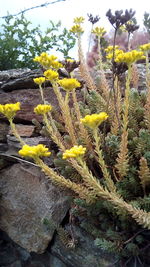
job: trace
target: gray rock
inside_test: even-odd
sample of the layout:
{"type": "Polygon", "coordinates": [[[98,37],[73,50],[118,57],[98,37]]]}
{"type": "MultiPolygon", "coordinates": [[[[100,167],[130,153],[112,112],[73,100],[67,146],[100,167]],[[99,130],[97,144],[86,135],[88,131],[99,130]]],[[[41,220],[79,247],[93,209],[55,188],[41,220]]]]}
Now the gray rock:
{"type": "Polygon", "coordinates": [[[58,236],[56,238],[51,248],[51,253],[55,256],[59,258],[67,267],[77,267],[75,266],[84,267],[92,267],[90,266],[97,267],[106,267],[115,266],[114,264],[116,260],[114,255],[108,254],[103,251],[95,246],[93,237],[86,232],[86,231],[79,227],[74,225],[72,228],[74,235],[75,238],[78,242],[75,248],[66,248],[62,242],[60,240],[58,236]]]}
{"type": "Polygon", "coordinates": [[[55,267],[67,267],[66,264],[65,264],[60,260],[58,260],[60,259],[52,255],[50,255],[50,263],[49,261],[50,265],[48,266],[55,267]]]}
{"type": "Polygon", "coordinates": [[[146,88],[146,76],[145,78],[146,72],[146,68],[145,64],[137,64],[138,73],[139,77],[138,88],[139,91],[145,90],[146,88]]]}
{"type": "Polygon", "coordinates": [[[54,230],[54,226],[48,230],[46,228],[43,224],[44,217],[53,221],[57,224],[61,223],[69,207],[70,203],[68,196],[67,198],[65,192],[63,192],[58,188],[51,184],[38,167],[33,166],[28,164],[24,165],[19,164],[15,164],[7,169],[1,170],[0,189],[1,193],[0,212],[1,213],[0,228],[8,234],[11,239],[25,249],[30,252],[43,253],[47,247],[53,236],[54,230]]]}
{"type": "Polygon", "coordinates": [[[5,91],[10,91],[18,89],[32,88],[36,88],[38,86],[33,82],[33,78],[35,78],[43,75],[42,70],[31,70],[27,68],[28,69],[17,69],[4,71],[0,71],[0,88],[5,91]]]}
{"type": "Polygon", "coordinates": [[[6,142],[7,138],[8,137],[6,137],[9,131],[9,126],[7,122],[7,124],[4,122],[0,122],[0,142],[4,142],[2,143],[6,142]]]}
{"type": "MultiPolygon", "coordinates": [[[[38,88],[38,84],[37,86],[32,79],[41,76],[43,76],[43,72],[42,69],[36,69],[32,70],[28,68],[24,68],[26,69],[15,69],[3,71],[0,71],[0,89],[4,91],[10,91],[19,89],[34,88],[38,88]]],[[[68,75],[67,71],[64,70],[66,69],[60,69],[59,71],[59,75],[63,77],[68,77],[68,75]]]]}
{"type": "MultiPolygon", "coordinates": [[[[43,119],[41,115],[38,115],[34,113],[34,109],[37,105],[42,103],[41,97],[39,89],[30,89],[30,87],[27,88],[29,89],[14,90],[10,92],[2,92],[1,95],[0,104],[13,103],[20,102],[21,104],[21,110],[16,113],[15,120],[16,121],[20,123],[24,122],[22,121],[27,121],[31,123],[33,119],[37,119],[38,121],[42,121],[43,119]]],[[[46,101],[51,104],[54,108],[58,109],[58,102],[55,94],[51,87],[44,89],[44,96],[46,101]]],[[[3,115],[0,114],[0,119],[6,120],[3,115]]],[[[65,94],[64,90],[63,89],[63,94],[65,94]]]]}

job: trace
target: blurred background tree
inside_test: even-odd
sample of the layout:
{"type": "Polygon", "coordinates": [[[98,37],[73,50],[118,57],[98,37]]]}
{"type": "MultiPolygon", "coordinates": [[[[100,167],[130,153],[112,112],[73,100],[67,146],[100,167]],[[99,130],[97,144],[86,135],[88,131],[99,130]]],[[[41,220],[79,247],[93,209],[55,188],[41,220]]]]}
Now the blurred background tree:
{"type": "Polygon", "coordinates": [[[144,18],[143,23],[148,33],[150,34],[150,14],[146,12],[144,14],[144,18]]]}
{"type": "Polygon", "coordinates": [[[48,52],[52,53],[50,50],[58,51],[62,53],[62,57],[65,58],[69,57],[69,52],[75,45],[75,38],[72,33],[67,30],[66,28],[62,28],[61,22],[55,23],[50,20],[47,28],[43,33],[41,30],[39,25],[33,28],[31,22],[26,19],[23,13],[20,15],[15,17],[11,15],[6,16],[4,22],[0,27],[0,70],[14,69],[19,68],[23,68],[27,67],[31,69],[37,68],[37,63],[33,62],[33,58],[38,55],[42,52],[48,52]]]}

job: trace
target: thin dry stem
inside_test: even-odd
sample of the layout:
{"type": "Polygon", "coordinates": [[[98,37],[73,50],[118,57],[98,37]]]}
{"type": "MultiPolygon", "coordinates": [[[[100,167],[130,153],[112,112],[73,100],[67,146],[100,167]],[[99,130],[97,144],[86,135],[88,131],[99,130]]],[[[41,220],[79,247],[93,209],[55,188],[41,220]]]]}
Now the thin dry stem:
{"type": "Polygon", "coordinates": [[[106,165],[102,154],[102,150],[100,149],[100,145],[101,141],[100,140],[100,136],[98,134],[98,129],[96,129],[98,128],[94,129],[93,133],[95,142],[94,141],[95,147],[95,151],[98,156],[98,161],[103,174],[103,176],[106,182],[106,185],[110,192],[116,192],[116,187],[109,173],[106,165]]]}
{"type": "Polygon", "coordinates": [[[79,68],[81,75],[85,81],[87,85],[90,90],[97,90],[96,86],[90,74],[89,73],[87,66],[85,62],[85,61],[82,49],[81,42],[81,37],[79,34],[78,39],[78,52],[80,64],[79,68]]]}
{"type": "Polygon", "coordinates": [[[89,196],[89,192],[87,188],[80,184],[77,184],[69,180],[64,178],[63,176],[59,175],[51,168],[46,165],[41,159],[37,158],[35,161],[35,162],[42,170],[54,184],[59,186],[62,187],[67,188],[73,191],[88,202],[90,202],[94,200],[94,196],[93,198],[90,194],[89,196]]]}
{"type": "Polygon", "coordinates": [[[12,120],[10,118],[9,123],[10,121],[10,125],[12,132],[18,141],[20,142],[21,146],[25,145],[26,144],[22,139],[16,129],[16,127],[12,120]]]}
{"type": "Polygon", "coordinates": [[[86,129],[82,123],[80,122],[81,116],[79,105],[77,101],[76,93],[74,89],[72,92],[72,96],[74,105],[74,109],[76,114],[77,121],[79,126],[79,136],[81,136],[85,142],[85,143],[87,147],[90,151],[93,150],[91,141],[88,133],[86,129]]]}
{"type": "Polygon", "coordinates": [[[120,147],[116,166],[115,166],[118,171],[118,173],[120,177],[120,179],[123,179],[124,175],[125,177],[127,173],[129,168],[129,164],[128,149],[128,132],[129,114],[129,106],[130,88],[131,69],[131,66],[129,66],[127,79],[126,82],[126,86],[124,103],[123,116],[122,127],[122,131],[120,147]]]}
{"type": "Polygon", "coordinates": [[[136,65],[137,64],[133,64],[132,66],[131,73],[131,79],[132,87],[136,88],[137,90],[138,88],[139,76],[138,69],[136,65]]]}
{"type": "Polygon", "coordinates": [[[53,88],[58,100],[60,108],[61,108],[63,120],[64,120],[66,130],[68,133],[71,139],[71,141],[73,145],[77,144],[77,140],[76,138],[75,131],[71,116],[70,111],[69,105],[68,104],[68,100],[69,96],[67,92],[65,99],[63,97],[59,89],[57,84],[55,83],[53,83],[53,88]]]}
{"type": "Polygon", "coordinates": [[[141,209],[136,208],[126,202],[118,195],[114,192],[110,192],[106,189],[104,189],[97,179],[91,173],[86,165],[86,163],[81,160],[80,163],[81,165],[78,164],[75,160],[71,160],[73,166],[81,175],[85,182],[85,184],[92,194],[94,194],[94,197],[98,196],[99,197],[104,199],[110,202],[118,208],[120,209],[120,208],[127,211],[136,221],[139,224],[146,228],[150,229],[150,212],[147,212],[141,209]]]}
{"type": "Polygon", "coordinates": [[[143,156],[140,160],[140,166],[139,173],[139,177],[141,181],[142,189],[143,187],[144,194],[145,196],[145,190],[146,186],[150,184],[150,170],[148,166],[147,161],[143,156]]]}
{"type": "Polygon", "coordinates": [[[46,128],[52,139],[57,145],[61,150],[62,151],[64,152],[66,148],[65,147],[63,140],[57,128],[54,129],[50,123],[50,121],[48,119],[46,113],[44,116],[44,122],[46,126],[46,128]]]}
{"type": "Polygon", "coordinates": [[[118,113],[118,119],[115,112],[115,109],[113,101],[110,102],[113,108],[113,110],[111,118],[112,118],[111,125],[111,132],[113,135],[117,135],[119,131],[120,127],[121,116],[122,106],[121,99],[122,101],[121,96],[121,95],[118,79],[116,76],[116,80],[114,84],[116,92],[116,102],[118,113]]]}

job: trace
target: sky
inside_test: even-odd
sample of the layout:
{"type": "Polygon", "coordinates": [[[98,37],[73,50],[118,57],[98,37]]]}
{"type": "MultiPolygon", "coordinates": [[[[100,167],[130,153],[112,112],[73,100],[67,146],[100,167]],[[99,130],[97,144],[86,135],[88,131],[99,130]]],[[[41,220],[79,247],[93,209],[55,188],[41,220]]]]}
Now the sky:
{"type": "MultiPolygon", "coordinates": [[[[25,17],[32,22],[33,26],[41,25],[41,29],[43,30],[47,27],[49,20],[56,22],[61,21],[63,26],[70,29],[73,24],[73,18],[79,16],[85,17],[85,26],[84,24],[85,33],[83,39],[85,50],[87,49],[88,43],[89,34],[90,34],[91,25],[88,21],[87,13],[92,13],[93,16],[99,15],[101,19],[95,26],[103,27],[109,32],[112,27],[109,22],[105,15],[108,9],[112,9],[112,11],[123,9],[123,10],[131,8],[136,11],[136,16],[138,24],[142,26],[143,15],[145,11],[150,13],[150,6],[148,0],[139,1],[135,0],[127,0],[123,1],[117,0],[73,0],[65,0],[67,1],[58,2],[54,4],[51,4],[46,7],[33,9],[25,13],[25,17]]],[[[0,0],[1,5],[0,10],[0,17],[7,15],[7,11],[10,14],[15,14],[25,9],[36,6],[46,3],[56,1],[54,0],[0,0]]],[[[0,25],[3,21],[3,19],[0,19],[0,25]]]]}

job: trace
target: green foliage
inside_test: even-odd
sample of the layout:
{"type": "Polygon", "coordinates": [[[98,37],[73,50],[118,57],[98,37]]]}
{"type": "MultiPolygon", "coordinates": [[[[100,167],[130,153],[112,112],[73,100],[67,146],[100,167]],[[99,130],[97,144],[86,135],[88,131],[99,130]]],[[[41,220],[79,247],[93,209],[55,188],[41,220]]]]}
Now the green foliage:
{"type": "Polygon", "coordinates": [[[105,251],[111,252],[111,253],[115,252],[117,248],[117,244],[116,243],[111,241],[107,241],[106,239],[102,239],[99,238],[95,239],[95,245],[105,251]]]}
{"type": "Polygon", "coordinates": [[[69,57],[69,51],[74,47],[75,43],[75,38],[72,33],[67,30],[66,28],[62,29],[61,22],[55,23],[50,20],[47,29],[43,32],[42,32],[39,24],[37,27],[32,28],[32,23],[25,18],[23,14],[19,17],[15,18],[11,15],[5,18],[5,22],[1,25],[0,34],[0,70],[3,70],[19,68],[23,68],[27,67],[32,69],[37,68],[37,63],[33,62],[33,58],[43,52],[47,52],[53,49],[58,51],[62,53],[65,58],[69,57]]]}

